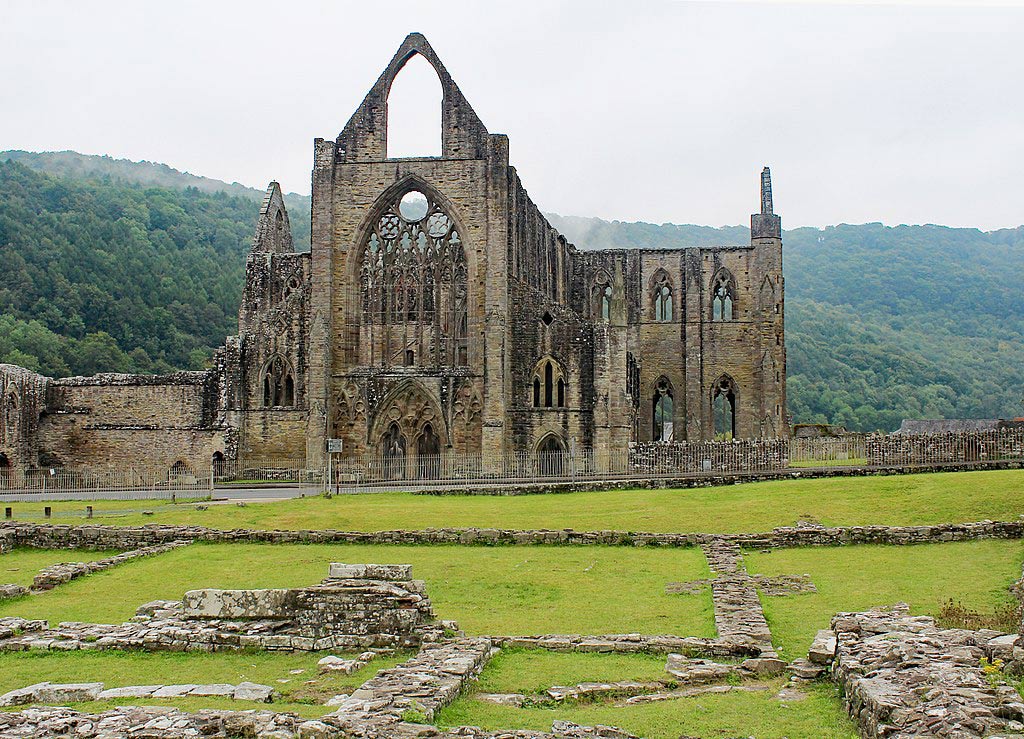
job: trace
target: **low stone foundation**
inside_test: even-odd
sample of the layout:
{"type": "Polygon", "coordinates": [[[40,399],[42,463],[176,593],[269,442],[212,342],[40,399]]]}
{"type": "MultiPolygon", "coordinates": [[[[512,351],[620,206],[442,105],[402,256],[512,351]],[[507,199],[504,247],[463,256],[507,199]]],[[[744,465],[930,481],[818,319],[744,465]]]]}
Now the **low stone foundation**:
{"type": "Polygon", "coordinates": [[[77,578],[123,564],[138,558],[157,555],[191,544],[191,541],[180,540],[164,544],[153,545],[129,551],[97,561],[72,563],[60,563],[45,568],[35,576],[31,587],[32,591],[46,591],[77,578]]]}
{"type": "Polygon", "coordinates": [[[465,528],[355,532],[331,530],[256,530],[250,529],[220,530],[197,526],[154,525],[127,527],[96,525],[61,525],[7,522],[0,523],[0,538],[7,538],[13,545],[49,549],[136,549],[183,540],[218,543],[243,543],[294,544],[311,543],[402,544],[633,546],[683,547],[700,546],[715,540],[732,541],[741,547],[757,549],[868,544],[888,544],[899,545],[992,539],[1024,539],[1024,518],[1016,521],[982,521],[966,523],[911,526],[863,526],[829,527],[810,525],[776,528],[769,532],[748,534],[668,533],[620,531],[532,530],[465,528]]]}
{"type": "Polygon", "coordinates": [[[931,736],[965,738],[1024,733],[1024,703],[1016,689],[1002,682],[998,669],[987,675],[983,668],[1011,648],[1017,636],[986,630],[938,629],[931,617],[909,617],[907,605],[900,604],[892,608],[840,614],[832,619],[831,632],[820,633],[809,655],[811,661],[832,664],[833,677],[843,688],[849,713],[857,720],[863,737],[888,737],[931,736]]]}
{"type": "Polygon", "coordinates": [[[527,636],[493,636],[489,637],[496,645],[505,648],[540,649],[558,652],[650,653],[668,654],[677,653],[695,657],[712,656],[732,658],[760,657],[761,651],[754,645],[734,640],[664,635],[614,634],[610,635],[549,635],[527,636]]]}

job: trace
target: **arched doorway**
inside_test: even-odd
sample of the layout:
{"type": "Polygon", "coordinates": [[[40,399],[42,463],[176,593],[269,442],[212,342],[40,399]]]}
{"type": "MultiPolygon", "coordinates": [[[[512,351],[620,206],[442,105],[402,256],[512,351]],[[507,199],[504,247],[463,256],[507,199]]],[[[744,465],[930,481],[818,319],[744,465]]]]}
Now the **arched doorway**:
{"type": "Polygon", "coordinates": [[[423,479],[437,479],[440,475],[440,438],[435,434],[431,423],[426,423],[417,442],[417,456],[418,478],[423,479]]]}
{"type": "Polygon", "coordinates": [[[562,440],[556,434],[549,434],[541,440],[537,448],[537,474],[541,476],[558,476],[562,475],[566,466],[566,449],[562,440]]]}
{"type": "Polygon", "coordinates": [[[406,455],[407,444],[406,439],[396,422],[392,422],[381,439],[379,448],[382,466],[382,472],[385,479],[400,479],[405,477],[406,455]]]}
{"type": "Polygon", "coordinates": [[[225,471],[225,459],[224,454],[220,451],[216,451],[212,456],[212,462],[213,474],[215,478],[223,478],[225,471]]]}
{"type": "Polygon", "coordinates": [[[9,480],[11,465],[9,458],[4,453],[0,452],[0,488],[6,488],[9,480]]]}

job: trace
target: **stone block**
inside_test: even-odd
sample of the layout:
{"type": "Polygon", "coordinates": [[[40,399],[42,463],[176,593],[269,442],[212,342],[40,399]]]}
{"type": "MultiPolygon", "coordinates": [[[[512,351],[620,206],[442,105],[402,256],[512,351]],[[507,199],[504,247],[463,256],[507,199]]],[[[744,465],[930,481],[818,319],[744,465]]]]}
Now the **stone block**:
{"type": "Polygon", "coordinates": [[[275,692],[273,688],[269,686],[248,682],[244,682],[237,685],[233,693],[234,700],[242,700],[266,703],[271,703],[275,692]]]}
{"type": "Polygon", "coordinates": [[[826,629],[818,631],[810,647],[808,655],[808,659],[812,662],[823,665],[829,664],[833,660],[836,650],[837,641],[835,632],[826,629]]]}
{"type": "Polygon", "coordinates": [[[56,684],[50,683],[46,684],[37,691],[36,700],[40,702],[51,703],[67,703],[91,701],[97,700],[104,687],[104,683],[95,683],[56,684]]]}
{"type": "Polygon", "coordinates": [[[329,567],[329,577],[333,579],[366,579],[392,581],[412,581],[412,565],[360,564],[331,563],[329,567]]]}
{"type": "Polygon", "coordinates": [[[43,682],[22,688],[10,691],[0,696],[0,707],[6,707],[30,704],[38,700],[37,696],[39,692],[51,684],[48,682],[43,682]]]}
{"type": "Polygon", "coordinates": [[[203,589],[186,592],[182,602],[182,614],[187,618],[244,619],[278,618],[284,612],[292,591],[285,589],[247,590],[233,590],[203,589]]]}

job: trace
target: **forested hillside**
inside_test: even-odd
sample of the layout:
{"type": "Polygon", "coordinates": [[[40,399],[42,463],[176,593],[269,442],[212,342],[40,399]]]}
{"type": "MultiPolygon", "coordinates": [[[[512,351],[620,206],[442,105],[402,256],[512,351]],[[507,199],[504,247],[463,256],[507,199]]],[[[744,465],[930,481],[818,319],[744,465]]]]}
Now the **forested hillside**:
{"type": "MultiPolygon", "coordinates": [[[[226,335],[234,333],[244,270],[262,192],[178,172],[166,166],[74,154],[37,155],[0,152],[0,359],[53,375],[117,371],[157,372],[201,366],[226,335]]],[[[796,421],[829,421],[864,430],[895,428],[903,417],[992,417],[1020,415],[1024,373],[1024,228],[989,233],[932,226],[865,225],[787,231],[785,237],[790,409],[796,421]]],[[[614,222],[550,215],[553,224],[581,247],[666,247],[747,242],[748,229],[614,222]]],[[[296,243],[308,245],[309,198],[290,194],[287,198],[296,243]]]]}

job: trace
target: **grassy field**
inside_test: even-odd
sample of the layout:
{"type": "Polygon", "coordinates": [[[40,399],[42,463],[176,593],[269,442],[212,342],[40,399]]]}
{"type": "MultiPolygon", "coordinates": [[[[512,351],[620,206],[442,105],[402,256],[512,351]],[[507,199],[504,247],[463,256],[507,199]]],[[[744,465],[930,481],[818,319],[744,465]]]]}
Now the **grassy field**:
{"type": "Polygon", "coordinates": [[[455,619],[468,634],[610,633],[629,632],[714,636],[710,591],[692,595],[666,595],[665,583],[708,577],[704,556],[697,548],[664,550],[611,547],[510,547],[199,544],[140,560],[73,581],[50,592],[0,603],[0,615],[107,623],[120,623],[133,615],[138,605],[156,599],[179,599],[186,590],[204,587],[233,588],[270,588],[314,584],[326,577],[329,562],[411,563],[415,578],[424,579],[439,618],[455,619]]]}
{"type": "MultiPolygon", "coordinates": [[[[352,675],[331,674],[319,675],[316,663],[322,654],[269,652],[177,653],[166,652],[87,651],[83,652],[36,652],[0,654],[0,693],[41,682],[103,682],[107,688],[133,685],[237,683],[246,681],[273,686],[282,694],[281,701],[272,705],[275,710],[288,710],[311,716],[321,715],[333,710],[319,705],[334,695],[350,692],[368,679],[379,669],[389,667],[408,658],[409,654],[383,655],[352,675]]],[[[148,699],[121,699],[80,704],[83,710],[98,712],[116,705],[167,705],[189,710],[201,708],[232,708],[239,710],[269,706],[221,698],[148,699]]]]}
{"type": "Polygon", "coordinates": [[[485,669],[476,687],[442,712],[438,723],[443,726],[473,725],[489,729],[519,729],[549,730],[554,720],[568,720],[586,725],[603,724],[616,726],[649,739],[676,739],[681,736],[756,736],[760,739],[810,737],[818,739],[856,739],[857,731],[846,716],[833,686],[817,683],[804,688],[806,695],[802,700],[781,700],[776,696],[785,683],[783,678],[762,683],[767,690],[681,698],[646,705],[616,706],[608,702],[567,703],[561,706],[518,708],[490,704],[473,698],[479,692],[514,692],[531,694],[555,685],[570,685],[587,680],[647,680],[668,677],[664,670],[665,656],[647,655],[552,654],[529,651],[502,651],[485,669]]]}
{"type": "Polygon", "coordinates": [[[92,561],[116,554],[116,552],[75,550],[47,550],[19,548],[0,556],[0,584],[13,583],[28,587],[39,570],[57,563],[87,561],[92,561]]]}
{"type": "Polygon", "coordinates": [[[768,575],[809,573],[818,593],[770,597],[761,595],[761,599],[775,644],[787,659],[804,656],[817,630],[827,628],[833,614],[906,601],[914,614],[935,615],[943,604],[951,598],[975,610],[991,613],[996,605],[1012,600],[1007,588],[1021,575],[1021,566],[1024,561],[1024,541],[978,541],[971,542],[900,546],[874,546],[784,549],[763,553],[745,553],[745,561],[749,572],[768,575]]]}
{"type": "MultiPolygon", "coordinates": [[[[612,491],[521,496],[425,496],[397,493],[310,498],[271,503],[212,505],[201,511],[192,506],[154,501],[96,501],[97,522],[121,525],[153,523],[185,523],[224,529],[241,528],[284,529],[321,528],[366,531],[436,527],[571,528],[586,530],[610,529],[667,532],[755,532],[796,523],[799,519],[815,519],[827,525],[926,524],[994,519],[1015,519],[1024,512],[1020,491],[1024,485],[1024,470],[776,481],[697,489],[612,491]],[[139,512],[106,515],[134,507],[139,512]],[[153,511],[153,515],[142,515],[141,508],[153,511]]],[[[53,522],[68,523],[84,520],[84,502],[52,503],[55,513],[81,513],[81,518],[58,516],[53,522]]],[[[17,519],[42,520],[42,503],[13,504],[17,519]]]]}

